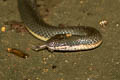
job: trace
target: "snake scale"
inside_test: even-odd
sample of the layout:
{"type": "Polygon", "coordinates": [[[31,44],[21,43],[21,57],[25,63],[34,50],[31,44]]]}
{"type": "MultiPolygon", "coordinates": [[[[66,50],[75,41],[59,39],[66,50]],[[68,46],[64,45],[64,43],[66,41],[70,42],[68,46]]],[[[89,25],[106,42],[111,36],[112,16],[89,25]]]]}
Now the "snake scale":
{"type": "Polygon", "coordinates": [[[34,46],[33,49],[37,51],[43,49],[47,48],[48,50],[53,51],[73,51],[86,50],[93,49],[99,46],[102,42],[102,36],[98,30],[94,28],[87,26],[73,26],[59,27],[53,26],[49,24],[46,23],[42,18],[42,16],[41,16],[37,13],[36,8],[35,0],[19,0],[17,1],[18,3],[18,7],[20,15],[22,20],[26,26],[27,30],[34,36],[39,39],[45,41],[45,44],[41,45],[34,46]]]}

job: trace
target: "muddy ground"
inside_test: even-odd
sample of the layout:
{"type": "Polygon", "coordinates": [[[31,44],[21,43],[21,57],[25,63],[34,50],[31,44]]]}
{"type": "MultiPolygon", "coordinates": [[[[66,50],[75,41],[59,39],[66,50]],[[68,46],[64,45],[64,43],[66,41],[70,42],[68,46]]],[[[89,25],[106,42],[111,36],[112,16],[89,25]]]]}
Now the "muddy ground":
{"type": "MultiPolygon", "coordinates": [[[[0,31],[0,80],[120,80],[120,13],[120,0],[50,0],[52,1],[47,0],[43,0],[38,2],[38,7],[41,9],[39,9],[43,15],[46,22],[52,25],[56,25],[56,26],[60,24],[73,26],[74,25],[83,25],[92,26],[100,31],[103,37],[103,42],[101,46],[93,50],[86,51],[72,52],[54,52],[52,53],[47,50],[43,50],[38,52],[33,51],[31,48],[32,45],[41,44],[44,42],[42,41],[37,39],[27,32],[18,32],[15,30],[11,30],[9,25],[4,27],[6,28],[5,32],[0,31]],[[15,48],[21,50],[29,55],[28,59],[21,58],[12,54],[7,52],[7,48],[15,48]],[[107,21],[107,22],[104,26],[100,25],[101,20],[102,21],[107,21]]],[[[5,22],[14,21],[22,22],[18,11],[17,4],[17,0],[0,0],[0,28],[2,28],[3,27],[5,22]]]]}

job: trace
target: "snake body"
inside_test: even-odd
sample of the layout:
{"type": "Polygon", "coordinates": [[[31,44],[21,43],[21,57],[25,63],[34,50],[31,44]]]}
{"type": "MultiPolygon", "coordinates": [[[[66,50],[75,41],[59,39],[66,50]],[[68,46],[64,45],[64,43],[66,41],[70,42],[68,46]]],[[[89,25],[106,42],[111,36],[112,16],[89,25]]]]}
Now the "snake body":
{"type": "Polygon", "coordinates": [[[45,41],[47,42],[43,45],[39,45],[34,47],[35,50],[39,50],[42,49],[47,48],[52,51],[56,50],[59,51],[72,51],[83,50],[87,50],[95,48],[99,46],[102,42],[102,36],[99,31],[94,28],[87,26],[76,26],[62,27],[58,27],[50,25],[44,22],[44,21],[40,15],[39,16],[36,10],[36,5],[33,3],[35,3],[34,1],[36,0],[32,0],[32,3],[31,0],[18,0],[18,7],[20,14],[21,18],[26,25],[26,27],[30,33],[36,37],[41,40],[45,41]]]}

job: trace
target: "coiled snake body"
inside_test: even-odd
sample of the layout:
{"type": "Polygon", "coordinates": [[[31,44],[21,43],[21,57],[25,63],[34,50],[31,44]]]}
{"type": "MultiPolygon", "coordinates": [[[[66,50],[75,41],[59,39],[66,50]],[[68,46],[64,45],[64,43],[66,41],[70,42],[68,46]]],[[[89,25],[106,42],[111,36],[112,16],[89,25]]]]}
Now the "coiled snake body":
{"type": "Polygon", "coordinates": [[[62,27],[58,27],[50,25],[44,22],[41,16],[37,14],[36,7],[36,5],[34,5],[34,1],[32,2],[29,0],[18,0],[18,7],[20,14],[21,18],[26,25],[28,27],[26,27],[30,33],[39,39],[44,40],[42,41],[46,41],[47,42],[43,45],[39,45],[34,47],[34,50],[38,50],[42,49],[47,48],[52,51],[56,50],[59,51],[70,51],[87,50],[92,49],[98,47],[102,42],[102,37],[99,31],[94,28],[87,26],[76,26],[62,27]]]}

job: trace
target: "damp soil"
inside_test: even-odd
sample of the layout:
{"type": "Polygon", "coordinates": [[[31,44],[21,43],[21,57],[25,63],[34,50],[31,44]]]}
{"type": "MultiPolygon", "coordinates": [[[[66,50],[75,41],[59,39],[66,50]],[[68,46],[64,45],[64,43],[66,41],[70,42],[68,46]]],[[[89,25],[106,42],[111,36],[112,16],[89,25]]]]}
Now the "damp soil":
{"type": "MultiPolygon", "coordinates": [[[[32,45],[43,44],[44,42],[34,37],[30,34],[28,32],[24,31],[24,28],[19,28],[23,30],[16,29],[16,25],[12,25],[12,29],[11,30],[11,25],[3,25],[7,22],[11,21],[22,22],[22,21],[19,14],[17,6],[17,0],[0,0],[0,29],[5,26],[5,33],[4,31],[0,31],[0,80],[120,80],[120,13],[120,0],[38,0],[38,7],[41,12],[46,23],[53,25],[57,25],[61,24],[67,26],[67,25],[72,26],[83,25],[92,26],[100,31],[103,37],[103,41],[102,45],[95,49],[86,51],[70,52],[51,52],[46,49],[38,52],[36,52],[31,49],[32,45]],[[25,53],[29,55],[30,56],[26,59],[20,57],[8,52],[7,51],[8,48],[14,48],[20,50],[25,53]],[[104,21],[108,23],[104,24],[104,21]]],[[[18,28],[19,26],[20,22],[17,26],[18,28]]]]}

